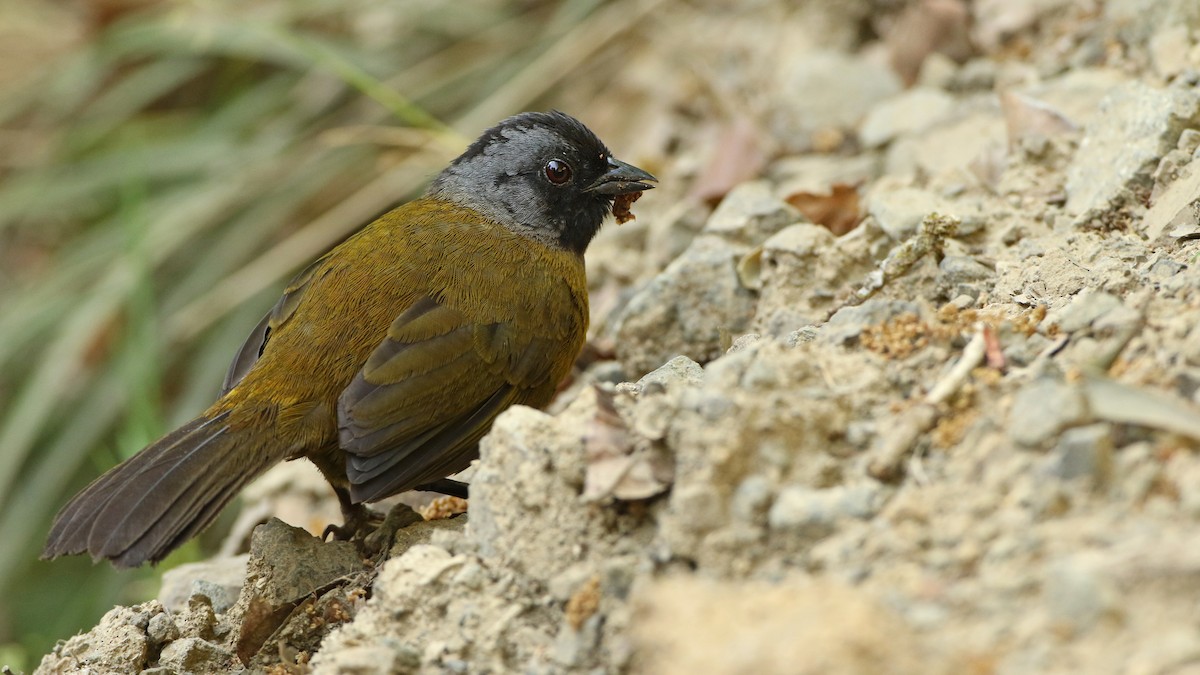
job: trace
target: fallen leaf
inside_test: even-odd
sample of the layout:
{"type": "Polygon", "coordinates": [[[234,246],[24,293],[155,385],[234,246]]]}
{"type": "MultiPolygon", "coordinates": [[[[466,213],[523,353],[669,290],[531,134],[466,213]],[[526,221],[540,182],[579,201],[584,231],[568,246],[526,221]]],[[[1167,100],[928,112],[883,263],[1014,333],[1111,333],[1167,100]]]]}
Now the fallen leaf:
{"type": "Polygon", "coordinates": [[[714,206],[735,186],[759,176],[767,164],[767,156],[760,131],[754,122],[743,116],[725,125],[719,130],[715,148],[692,187],[691,196],[698,201],[714,206]]]}
{"type": "Polygon", "coordinates": [[[736,271],[740,284],[745,288],[752,290],[761,290],[762,286],[762,278],[761,280],[763,250],[762,246],[758,246],[740,258],[736,266],[736,271]]]}
{"type": "Polygon", "coordinates": [[[1008,145],[1010,149],[1017,147],[1023,140],[1033,138],[1048,138],[1075,131],[1077,127],[1064,115],[1047,103],[1013,91],[1005,91],[999,94],[1000,107],[1005,119],[1008,145]]]}
{"type": "Polygon", "coordinates": [[[862,218],[860,199],[857,185],[837,183],[831,186],[829,195],[801,191],[788,196],[785,201],[795,207],[812,222],[826,227],[834,234],[839,236],[848,232],[855,228],[862,218]]]}
{"type": "Polygon", "coordinates": [[[887,47],[892,68],[908,86],[915,83],[926,58],[934,52],[940,52],[957,61],[963,61],[971,55],[972,50],[969,38],[969,12],[963,0],[924,0],[909,5],[884,32],[884,41],[887,47]]]}
{"type": "Polygon", "coordinates": [[[1000,344],[997,332],[992,326],[984,324],[983,329],[983,335],[985,342],[985,348],[986,362],[988,367],[998,371],[1003,371],[1006,366],[1006,361],[1001,344],[1000,344]]]}
{"type": "Polygon", "coordinates": [[[585,622],[595,614],[599,607],[601,598],[601,579],[597,576],[593,576],[581,585],[569,599],[564,609],[565,617],[568,623],[575,631],[579,631],[585,622]]]}
{"type": "Polygon", "coordinates": [[[424,508],[420,510],[420,515],[426,521],[447,519],[456,515],[468,512],[468,501],[459,497],[448,495],[443,495],[434,499],[424,508]]]}
{"type": "Polygon", "coordinates": [[[970,161],[967,168],[980,182],[980,184],[993,192],[997,190],[1007,164],[1008,153],[1003,144],[998,141],[994,141],[983,148],[977,156],[970,161]]]}
{"type": "Polygon", "coordinates": [[[1115,381],[1106,377],[1090,375],[1084,378],[1084,390],[1090,410],[1095,417],[1106,421],[1129,424],[1164,430],[1200,441],[1200,410],[1187,402],[1163,392],[1141,389],[1115,381]]]}
{"type": "Polygon", "coordinates": [[[584,442],[586,468],[583,495],[584,501],[595,501],[610,497],[622,500],[638,500],[650,498],[665,491],[671,482],[672,466],[659,454],[637,442],[638,438],[630,429],[615,407],[613,393],[593,386],[596,403],[596,412],[585,431],[584,442]]]}
{"type": "Polygon", "coordinates": [[[1185,166],[1178,177],[1166,187],[1157,198],[1141,221],[1141,225],[1149,241],[1154,241],[1166,232],[1176,238],[1190,238],[1194,236],[1200,223],[1200,188],[1200,162],[1193,161],[1185,166]]]}

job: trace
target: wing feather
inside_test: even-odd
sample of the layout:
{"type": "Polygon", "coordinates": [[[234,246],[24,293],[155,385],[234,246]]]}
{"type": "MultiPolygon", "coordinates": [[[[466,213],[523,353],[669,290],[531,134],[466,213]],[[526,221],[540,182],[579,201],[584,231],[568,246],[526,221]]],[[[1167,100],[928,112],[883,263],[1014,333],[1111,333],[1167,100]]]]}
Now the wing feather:
{"type": "Polygon", "coordinates": [[[310,283],[318,276],[318,272],[326,261],[328,254],[307,267],[293,278],[278,301],[255,327],[239,349],[225,376],[220,394],[222,397],[239,384],[261,356],[272,334],[293,315],[310,283]]]}
{"type": "Polygon", "coordinates": [[[524,335],[503,322],[475,324],[457,310],[427,297],[413,304],[395,320],[384,339],[339,398],[339,441],[347,456],[347,469],[354,501],[373,501],[462,470],[477,456],[477,444],[498,414],[513,403],[530,402],[541,406],[555,388],[544,362],[554,348],[550,340],[524,335]]]}

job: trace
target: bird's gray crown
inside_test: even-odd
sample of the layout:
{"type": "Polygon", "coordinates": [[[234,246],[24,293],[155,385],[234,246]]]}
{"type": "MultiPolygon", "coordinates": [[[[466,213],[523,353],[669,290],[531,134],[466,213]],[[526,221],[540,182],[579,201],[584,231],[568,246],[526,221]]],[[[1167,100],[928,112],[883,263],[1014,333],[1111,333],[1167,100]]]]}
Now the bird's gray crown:
{"type": "Polygon", "coordinates": [[[487,131],[433,181],[426,195],[468,207],[530,239],[582,253],[600,226],[611,207],[612,196],[589,192],[585,189],[608,170],[609,150],[584,124],[568,115],[554,111],[546,113],[524,113],[506,119],[487,131]],[[554,159],[570,166],[571,177],[567,183],[556,184],[547,178],[546,167],[554,159]]]}

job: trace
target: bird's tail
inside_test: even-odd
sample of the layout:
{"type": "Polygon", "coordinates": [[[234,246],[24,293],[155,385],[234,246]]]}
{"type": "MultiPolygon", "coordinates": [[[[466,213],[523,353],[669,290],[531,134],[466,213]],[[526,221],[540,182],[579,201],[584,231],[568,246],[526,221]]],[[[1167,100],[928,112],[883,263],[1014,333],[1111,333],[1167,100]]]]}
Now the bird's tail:
{"type": "Polygon", "coordinates": [[[256,442],[227,424],[228,411],[210,417],[202,416],[188,423],[102,475],[72,499],[57,515],[43,552],[43,559],[86,552],[96,560],[107,558],[117,567],[135,567],[147,561],[157,562],[206,527],[243,486],[270,466],[266,448],[250,447],[256,442]]]}

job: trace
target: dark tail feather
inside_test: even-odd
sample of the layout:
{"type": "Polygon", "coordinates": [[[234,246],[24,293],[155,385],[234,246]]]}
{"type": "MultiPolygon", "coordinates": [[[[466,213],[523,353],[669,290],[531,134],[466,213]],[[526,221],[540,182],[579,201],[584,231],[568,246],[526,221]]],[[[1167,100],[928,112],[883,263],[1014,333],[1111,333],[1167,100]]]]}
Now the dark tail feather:
{"type": "Polygon", "coordinates": [[[43,558],[88,552],[94,559],[108,558],[117,567],[135,567],[147,561],[157,562],[207,526],[242,487],[269,466],[264,448],[247,447],[246,437],[229,429],[225,412],[212,418],[199,417],[158,441],[98,478],[69,502],[57,515],[43,552],[43,558]]]}

